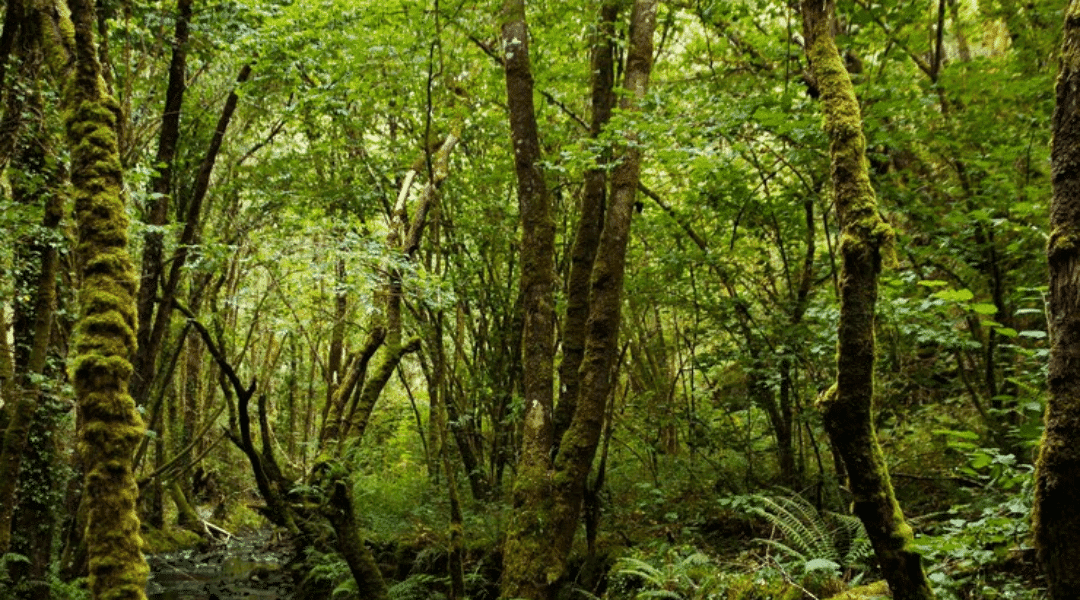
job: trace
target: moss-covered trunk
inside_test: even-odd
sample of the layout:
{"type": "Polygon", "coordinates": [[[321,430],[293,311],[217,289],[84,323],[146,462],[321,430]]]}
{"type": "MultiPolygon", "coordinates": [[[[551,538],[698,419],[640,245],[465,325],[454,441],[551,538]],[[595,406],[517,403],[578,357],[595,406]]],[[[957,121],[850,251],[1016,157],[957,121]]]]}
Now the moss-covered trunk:
{"type": "MultiPolygon", "coordinates": [[[[550,413],[552,361],[550,355],[541,356],[543,337],[530,341],[530,292],[523,273],[522,288],[526,301],[525,376],[535,378],[535,398],[529,398],[529,382],[526,378],[526,412],[522,457],[514,494],[514,513],[505,546],[501,597],[537,600],[551,597],[556,588],[552,585],[562,576],[581,515],[585,484],[602,432],[618,337],[626,252],[642,157],[642,147],[629,139],[611,176],[610,205],[606,210],[590,281],[590,300],[580,371],[580,387],[570,422],[561,438],[554,461],[550,458],[554,443],[550,413]]],[[[621,108],[633,111],[646,92],[652,64],[652,38],[655,27],[657,3],[653,0],[637,0],[632,11],[625,86],[629,92],[621,108]]],[[[521,58],[525,36],[522,2],[507,2],[507,8],[521,11],[510,15],[522,23],[516,30],[504,26],[507,67],[508,96],[522,93],[520,86],[514,86],[511,61],[521,58]]],[[[529,271],[528,252],[533,252],[522,240],[523,270],[529,271]]],[[[539,302],[531,310],[553,310],[539,302]]],[[[524,205],[522,215],[523,226],[529,227],[524,205]]],[[[514,134],[515,152],[521,139],[514,134]]]]}
{"type": "Polygon", "coordinates": [[[807,55],[822,98],[826,132],[830,140],[833,191],[842,229],[841,250],[842,259],[840,289],[841,309],[838,336],[837,383],[820,402],[827,433],[847,468],[855,513],[863,521],[886,579],[896,600],[925,600],[933,597],[922,567],[920,555],[912,548],[913,535],[897,503],[874,428],[873,413],[875,340],[874,329],[877,282],[884,247],[891,242],[892,230],[879,216],[868,172],[860,109],[849,77],[830,31],[836,8],[831,0],[803,0],[802,7],[807,55]]]}
{"type": "MultiPolygon", "coordinates": [[[[621,316],[623,284],[631,223],[643,156],[643,148],[632,132],[627,132],[624,145],[618,150],[617,166],[611,172],[609,200],[592,275],[590,305],[585,349],[580,372],[581,386],[573,419],[562,439],[554,463],[555,479],[551,542],[563,557],[569,554],[580,516],[588,475],[598,447],[606,413],[607,401],[612,388],[621,316]]],[[[658,3],[654,0],[636,0],[631,11],[628,49],[626,59],[624,87],[629,92],[623,98],[620,109],[634,112],[647,93],[653,58],[653,41],[658,3]]]]}
{"type": "Polygon", "coordinates": [[[521,453],[513,493],[514,513],[511,517],[505,548],[501,591],[503,598],[546,598],[548,584],[559,572],[559,560],[550,545],[543,542],[546,515],[550,509],[550,471],[554,390],[554,227],[549,196],[540,164],[541,154],[533,100],[533,82],[529,56],[529,39],[524,0],[507,0],[502,7],[502,41],[511,139],[514,154],[519,210],[522,229],[520,289],[524,321],[522,342],[524,418],[521,453]]]}
{"type": "Polygon", "coordinates": [[[1051,232],[1047,250],[1050,273],[1049,300],[1049,323],[1052,341],[1049,360],[1048,399],[1045,415],[1045,427],[1037,466],[1034,517],[1035,541],[1047,580],[1050,599],[1057,600],[1080,598],[1080,519],[1076,503],[1080,495],[1080,344],[1080,1],[1071,0],[1067,8],[1056,93],[1056,107],[1053,119],[1051,232]]]}
{"type": "Polygon", "coordinates": [[[87,539],[91,591],[95,599],[123,600],[144,598],[148,568],[140,550],[139,521],[135,508],[138,491],[132,468],[132,454],[145,429],[127,389],[132,369],[130,360],[136,349],[136,277],[128,249],[128,221],[125,212],[121,166],[117,146],[118,105],[105,90],[94,40],[95,17],[93,4],[88,0],[70,1],[75,40],[75,70],[68,94],[67,134],[71,150],[71,176],[78,233],[77,262],[80,269],[79,315],[69,367],[81,415],[80,446],[86,471],[87,539]]]}

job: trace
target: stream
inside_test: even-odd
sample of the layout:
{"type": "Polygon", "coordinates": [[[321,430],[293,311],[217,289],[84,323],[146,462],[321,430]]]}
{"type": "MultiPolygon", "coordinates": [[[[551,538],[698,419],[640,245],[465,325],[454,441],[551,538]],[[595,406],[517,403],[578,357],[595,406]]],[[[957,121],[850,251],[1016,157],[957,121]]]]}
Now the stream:
{"type": "Polygon", "coordinates": [[[185,550],[146,557],[152,570],[146,593],[151,600],[290,600],[292,596],[292,582],[284,565],[287,559],[287,547],[273,541],[269,532],[259,532],[248,536],[232,538],[229,542],[206,550],[185,550]]]}

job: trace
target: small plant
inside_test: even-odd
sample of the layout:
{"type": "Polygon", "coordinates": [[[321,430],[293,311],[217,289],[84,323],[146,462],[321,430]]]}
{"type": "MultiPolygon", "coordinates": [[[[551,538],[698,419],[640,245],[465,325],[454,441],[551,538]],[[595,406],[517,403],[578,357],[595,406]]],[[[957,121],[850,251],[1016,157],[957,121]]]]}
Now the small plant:
{"type": "Polygon", "coordinates": [[[624,557],[618,560],[613,570],[616,581],[612,587],[618,587],[620,581],[626,590],[637,588],[634,599],[663,598],[678,600],[694,598],[708,598],[719,589],[719,570],[709,557],[693,549],[671,548],[662,558],[660,567],[640,558],[634,557],[624,557]]]}
{"type": "Polygon", "coordinates": [[[325,553],[312,549],[308,549],[305,561],[307,572],[301,583],[303,589],[329,588],[333,590],[329,596],[335,600],[345,600],[357,597],[355,581],[350,572],[347,564],[341,556],[335,553],[325,553]]]}
{"type": "MultiPolygon", "coordinates": [[[[636,600],[659,599],[684,600],[802,600],[804,588],[791,583],[782,572],[770,567],[759,567],[746,571],[740,567],[736,570],[721,565],[707,555],[692,547],[678,546],[655,552],[643,549],[636,549],[633,555],[619,559],[612,570],[608,589],[605,597],[609,600],[636,600]]],[[[596,597],[578,590],[585,599],[596,597]]]]}
{"type": "Polygon", "coordinates": [[[848,580],[857,580],[866,568],[865,561],[872,556],[872,548],[861,521],[853,516],[827,512],[821,512],[798,494],[789,496],[772,496],[756,495],[750,496],[748,512],[764,519],[782,536],[783,540],[764,539],[760,541],[786,558],[777,560],[782,565],[792,563],[804,574],[821,572],[848,580]]]}
{"type": "Polygon", "coordinates": [[[389,587],[388,594],[390,600],[443,600],[446,595],[437,590],[448,587],[448,580],[444,577],[438,577],[427,574],[419,573],[410,576],[404,580],[389,587]]]}

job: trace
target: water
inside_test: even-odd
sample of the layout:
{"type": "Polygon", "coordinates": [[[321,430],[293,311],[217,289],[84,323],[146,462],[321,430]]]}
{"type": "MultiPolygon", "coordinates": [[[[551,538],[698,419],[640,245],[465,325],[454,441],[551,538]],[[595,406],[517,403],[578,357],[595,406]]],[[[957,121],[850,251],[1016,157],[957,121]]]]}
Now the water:
{"type": "Polygon", "coordinates": [[[290,600],[292,586],[287,573],[282,566],[285,559],[282,549],[270,545],[268,534],[259,534],[251,537],[231,540],[228,544],[203,552],[189,550],[147,557],[151,567],[151,576],[147,587],[148,597],[153,600],[290,600]]]}

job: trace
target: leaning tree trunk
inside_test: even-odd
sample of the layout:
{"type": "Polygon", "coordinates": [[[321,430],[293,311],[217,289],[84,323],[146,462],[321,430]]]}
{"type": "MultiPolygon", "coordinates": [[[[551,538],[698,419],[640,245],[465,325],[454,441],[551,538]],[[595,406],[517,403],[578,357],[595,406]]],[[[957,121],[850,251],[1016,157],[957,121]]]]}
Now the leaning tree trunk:
{"type": "Polygon", "coordinates": [[[113,600],[143,599],[148,569],[140,550],[139,521],[135,506],[139,491],[132,470],[132,454],[145,429],[127,388],[132,369],[130,360],[135,351],[136,277],[128,249],[128,221],[125,211],[121,168],[117,144],[118,105],[105,89],[93,35],[96,20],[91,0],[70,0],[75,37],[75,69],[68,94],[67,133],[71,151],[71,174],[78,234],[76,257],[82,280],[79,296],[79,313],[70,368],[81,416],[80,446],[86,470],[87,539],[92,597],[113,600]]]}
{"type": "Polygon", "coordinates": [[[840,300],[841,307],[838,337],[837,382],[820,402],[826,430],[846,466],[856,514],[864,523],[885,577],[896,600],[922,600],[933,598],[918,552],[913,549],[913,532],[906,522],[895,497],[874,428],[873,417],[874,326],[878,274],[880,270],[882,247],[892,242],[892,229],[880,218],[868,172],[860,110],[850,78],[836,48],[831,29],[835,11],[834,0],[802,0],[807,55],[824,105],[826,132],[830,140],[833,192],[842,228],[840,300]]]}
{"type": "Polygon", "coordinates": [[[1080,321],[1080,1],[1071,0],[1067,8],[1056,93],[1056,109],[1053,117],[1051,233],[1047,250],[1050,274],[1049,293],[1049,324],[1052,341],[1049,360],[1048,399],[1045,415],[1045,427],[1037,466],[1034,514],[1035,542],[1047,581],[1051,600],[1080,599],[1080,514],[1076,509],[1076,500],[1080,495],[1080,321]]]}

